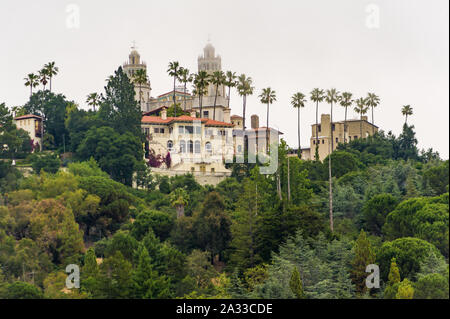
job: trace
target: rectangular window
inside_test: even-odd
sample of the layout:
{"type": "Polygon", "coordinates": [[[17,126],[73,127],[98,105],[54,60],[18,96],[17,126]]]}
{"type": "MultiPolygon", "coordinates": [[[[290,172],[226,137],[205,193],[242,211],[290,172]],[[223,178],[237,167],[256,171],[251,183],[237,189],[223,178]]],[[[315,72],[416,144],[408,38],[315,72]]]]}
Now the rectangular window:
{"type": "Polygon", "coordinates": [[[154,128],[154,133],[159,133],[160,132],[160,128],[154,128]]]}
{"type": "Polygon", "coordinates": [[[322,140],[322,144],[324,144],[325,140],[322,140]]]}
{"type": "Polygon", "coordinates": [[[184,134],[184,126],[179,126],[179,134],[184,134]]]}
{"type": "Polygon", "coordinates": [[[193,126],[185,126],[185,133],[188,134],[193,134],[193,126]]]}
{"type": "Polygon", "coordinates": [[[332,124],[332,131],[335,131],[335,124],[332,124]]]}
{"type": "Polygon", "coordinates": [[[203,116],[204,118],[208,118],[209,116],[209,111],[203,111],[203,116]]]}
{"type": "Polygon", "coordinates": [[[337,139],[336,137],[336,143],[340,142],[339,141],[338,137],[337,139]]]}
{"type": "Polygon", "coordinates": [[[165,133],[165,129],[164,128],[160,128],[160,133],[163,134],[165,133]]]}
{"type": "Polygon", "coordinates": [[[318,132],[321,132],[321,125],[318,125],[318,132]]]}
{"type": "Polygon", "coordinates": [[[195,129],[195,134],[197,135],[201,135],[201,126],[196,126],[195,129]]]}

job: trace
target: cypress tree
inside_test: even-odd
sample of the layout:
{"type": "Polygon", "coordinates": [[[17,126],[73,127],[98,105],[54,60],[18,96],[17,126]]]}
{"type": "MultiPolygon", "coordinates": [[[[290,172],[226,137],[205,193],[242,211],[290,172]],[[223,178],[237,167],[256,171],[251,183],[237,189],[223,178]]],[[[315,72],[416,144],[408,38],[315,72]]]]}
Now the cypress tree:
{"type": "Polygon", "coordinates": [[[375,254],[368,239],[364,230],[361,230],[360,234],[357,239],[354,246],[354,251],[355,255],[352,264],[351,279],[356,288],[356,292],[361,295],[365,293],[367,288],[365,281],[368,275],[366,272],[366,267],[371,264],[374,264],[375,260],[375,254]]]}
{"type": "Polygon", "coordinates": [[[304,299],[303,285],[301,279],[300,274],[297,268],[298,267],[294,267],[291,277],[290,282],[290,287],[292,292],[293,292],[297,299],[304,299]]]}

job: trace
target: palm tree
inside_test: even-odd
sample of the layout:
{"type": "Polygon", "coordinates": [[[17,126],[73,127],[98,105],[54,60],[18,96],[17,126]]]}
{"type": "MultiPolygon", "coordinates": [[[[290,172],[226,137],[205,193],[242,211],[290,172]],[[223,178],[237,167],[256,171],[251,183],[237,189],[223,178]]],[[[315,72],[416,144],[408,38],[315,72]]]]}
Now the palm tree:
{"type": "MultiPolygon", "coordinates": [[[[252,79],[251,77],[247,77],[245,74],[241,74],[238,78],[237,88],[239,95],[243,97],[243,127],[244,135],[245,137],[246,124],[245,126],[246,116],[246,99],[248,95],[252,95],[254,90],[254,87],[252,87],[252,79]]],[[[246,154],[247,148],[247,144],[245,140],[244,142],[244,154],[246,154]]]]}
{"type": "Polygon", "coordinates": [[[329,103],[331,107],[330,122],[330,132],[331,142],[329,145],[328,166],[329,170],[329,210],[330,224],[330,228],[332,232],[334,231],[333,210],[333,198],[332,175],[332,170],[331,155],[334,150],[333,123],[333,103],[337,103],[340,99],[340,95],[338,91],[334,88],[327,90],[327,94],[325,98],[327,103],[329,103]]]}
{"type": "Polygon", "coordinates": [[[372,112],[372,134],[374,134],[374,108],[378,106],[380,103],[380,99],[376,94],[372,93],[368,93],[368,95],[366,99],[366,105],[371,108],[372,112]]]}
{"type": "Polygon", "coordinates": [[[302,93],[298,92],[293,95],[291,100],[291,104],[293,107],[298,109],[298,157],[301,158],[301,151],[300,132],[300,109],[304,107],[307,100],[306,101],[306,96],[302,93]]]}
{"type": "Polygon", "coordinates": [[[347,122],[347,111],[348,107],[352,105],[353,102],[352,97],[352,93],[348,92],[343,92],[340,98],[340,105],[344,107],[345,109],[344,131],[344,143],[346,143],[347,142],[346,135],[345,135],[348,129],[347,122]]]}
{"type": "Polygon", "coordinates": [[[193,77],[190,73],[189,69],[185,68],[181,67],[183,68],[180,68],[179,77],[180,82],[184,84],[184,110],[186,113],[186,97],[187,83],[191,83],[193,81],[193,77]]]}
{"type": "Polygon", "coordinates": [[[171,62],[169,63],[167,73],[168,71],[169,76],[172,76],[174,80],[173,93],[174,113],[174,117],[177,117],[176,112],[176,81],[179,76],[180,69],[179,62],[175,61],[176,62],[171,62]]]}
{"type": "Polygon", "coordinates": [[[334,146],[333,127],[333,103],[337,103],[339,101],[340,97],[340,92],[333,88],[329,90],[327,90],[325,99],[328,104],[330,104],[331,108],[330,107],[331,112],[330,117],[330,128],[331,144],[331,148],[330,155],[334,150],[334,146]]]}
{"type": "Polygon", "coordinates": [[[217,96],[218,96],[218,90],[219,86],[224,84],[226,80],[226,77],[223,71],[215,71],[211,76],[211,82],[214,86],[215,84],[215,96],[213,112],[213,120],[215,120],[217,96]]]}
{"type": "Polygon", "coordinates": [[[324,91],[318,88],[316,88],[310,93],[311,95],[311,101],[315,102],[316,104],[316,142],[315,159],[318,160],[319,160],[319,156],[318,149],[319,145],[318,128],[318,106],[319,102],[322,102],[324,98],[324,91]]]}
{"type": "Polygon", "coordinates": [[[44,64],[44,69],[45,69],[47,74],[49,78],[49,79],[50,93],[52,89],[52,80],[53,76],[57,75],[59,71],[59,68],[55,66],[55,62],[50,62],[45,65],[44,64]]]}
{"type": "Polygon", "coordinates": [[[48,73],[47,69],[43,68],[45,69],[40,70],[39,73],[39,80],[42,85],[43,85],[43,91],[45,91],[46,84],[48,83],[48,73]]]}
{"type": "Polygon", "coordinates": [[[148,78],[147,74],[146,69],[140,69],[135,71],[133,78],[133,84],[138,85],[139,89],[140,103],[141,111],[142,109],[142,86],[148,83],[148,78]]]}
{"type": "Polygon", "coordinates": [[[402,111],[402,115],[406,116],[405,117],[405,125],[407,124],[407,120],[408,116],[413,115],[413,110],[410,105],[405,105],[404,107],[403,105],[402,111]]]}
{"type": "Polygon", "coordinates": [[[39,76],[33,73],[31,73],[25,78],[23,79],[27,82],[25,82],[25,86],[30,86],[30,97],[32,96],[33,92],[33,88],[39,85],[39,76]]]}
{"type": "Polygon", "coordinates": [[[205,71],[200,71],[195,75],[194,82],[195,90],[195,94],[199,96],[199,98],[200,118],[204,117],[203,116],[202,110],[203,102],[203,96],[207,94],[207,90],[209,83],[209,76],[207,72],[205,71]]]}
{"type": "Polygon", "coordinates": [[[268,154],[270,149],[269,140],[269,106],[275,102],[276,100],[276,92],[269,87],[268,88],[264,88],[262,92],[259,96],[261,103],[266,104],[267,106],[267,112],[266,123],[267,121],[266,128],[266,144],[267,154],[268,154]]]}
{"type": "Polygon", "coordinates": [[[175,207],[177,212],[177,218],[180,218],[184,216],[184,207],[188,205],[189,199],[188,195],[185,189],[183,188],[176,188],[169,196],[170,201],[173,207],[175,207]]]}
{"type": "Polygon", "coordinates": [[[100,95],[96,93],[92,93],[87,96],[87,98],[86,103],[91,106],[92,106],[95,113],[96,109],[96,105],[97,106],[100,104],[101,100],[101,95],[100,95]]]}
{"type": "Polygon", "coordinates": [[[226,79],[225,84],[228,88],[228,108],[230,107],[231,91],[231,87],[235,87],[237,85],[236,81],[237,77],[235,72],[227,71],[226,74],[226,79]]]}
{"type": "Polygon", "coordinates": [[[362,116],[365,114],[367,114],[369,108],[366,104],[366,99],[362,98],[360,98],[355,101],[357,106],[354,109],[356,113],[360,114],[360,138],[363,138],[362,127],[362,116]]]}

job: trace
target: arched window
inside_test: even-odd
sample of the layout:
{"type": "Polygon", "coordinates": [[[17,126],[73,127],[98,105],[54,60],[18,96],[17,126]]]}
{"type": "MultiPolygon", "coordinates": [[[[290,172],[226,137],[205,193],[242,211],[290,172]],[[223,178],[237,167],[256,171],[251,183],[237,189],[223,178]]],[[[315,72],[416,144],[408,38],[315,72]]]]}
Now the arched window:
{"type": "Polygon", "coordinates": [[[192,140],[191,139],[188,143],[188,151],[189,153],[193,153],[194,149],[194,144],[192,140]]]}
{"type": "Polygon", "coordinates": [[[173,149],[173,141],[169,140],[167,143],[167,147],[168,151],[172,151],[173,149]]]}
{"type": "Polygon", "coordinates": [[[186,144],[184,140],[181,140],[180,143],[180,153],[186,153],[186,144]]]}
{"type": "Polygon", "coordinates": [[[200,141],[195,141],[195,152],[196,154],[200,154],[201,152],[201,146],[200,141]]]}
{"type": "Polygon", "coordinates": [[[208,153],[212,153],[212,144],[210,142],[206,142],[205,147],[205,148],[208,153]]]}

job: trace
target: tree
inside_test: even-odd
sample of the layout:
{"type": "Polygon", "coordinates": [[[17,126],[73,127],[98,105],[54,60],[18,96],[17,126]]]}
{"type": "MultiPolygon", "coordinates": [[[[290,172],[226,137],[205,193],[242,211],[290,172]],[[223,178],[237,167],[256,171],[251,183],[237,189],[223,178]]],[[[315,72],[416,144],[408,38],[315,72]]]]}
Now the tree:
{"type": "Polygon", "coordinates": [[[434,274],[429,274],[422,277],[415,283],[414,288],[414,299],[449,299],[449,282],[447,277],[446,279],[443,275],[436,273],[432,273],[434,274]]]}
{"type": "Polygon", "coordinates": [[[94,107],[93,108],[94,113],[96,110],[96,106],[100,105],[102,98],[98,93],[92,93],[87,96],[86,104],[87,102],[90,106],[94,107]]]}
{"type": "Polygon", "coordinates": [[[138,263],[136,268],[132,274],[132,283],[133,287],[132,294],[134,298],[145,299],[151,299],[168,298],[170,297],[169,284],[169,279],[164,276],[159,276],[157,272],[153,270],[151,260],[147,249],[141,244],[138,249],[137,255],[138,257],[138,263]]]}
{"type": "MultiPolygon", "coordinates": [[[[180,69],[179,62],[175,61],[174,62],[170,62],[168,68],[167,73],[168,71],[169,76],[173,77],[174,81],[173,90],[173,104],[176,105],[176,81],[178,77],[179,79],[180,73],[180,69]]],[[[175,118],[176,116],[176,109],[175,111],[175,118]]]]}
{"type": "Polygon", "coordinates": [[[375,254],[368,239],[364,230],[361,230],[353,248],[355,256],[352,262],[352,270],[351,275],[352,281],[356,288],[357,293],[361,295],[365,293],[367,288],[365,281],[367,277],[366,268],[367,266],[375,263],[375,254]]]}
{"type": "Polygon", "coordinates": [[[324,91],[318,88],[316,88],[310,93],[311,95],[310,100],[316,103],[316,130],[315,134],[316,138],[315,160],[318,161],[319,159],[318,147],[319,147],[318,127],[318,108],[319,102],[322,102],[324,98],[324,91]]]}
{"type": "MultiPolygon", "coordinates": [[[[239,95],[243,97],[243,130],[245,133],[246,127],[246,104],[247,96],[252,95],[254,90],[254,86],[253,88],[252,83],[253,82],[251,77],[247,77],[245,74],[241,74],[238,78],[237,86],[237,90],[239,94],[239,95]]],[[[244,154],[246,154],[248,145],[246,139],[244,142],[244,154]]]]}
{"type": "Polygon", "coordinates": [[[72,211],[53,199],[47,199],[39,202],[30,215],[30,236],[52,259],[55,264],[63,264],[71,261],[74,262],[84,250],[82,233],[79,229],[79,225],[75,221],[72,211]]]}
{"type": "Polygon", "coordinates": [[[48,173],[55,174],[59,169],[61,165],[61,161],[60,160],[56,154],[33,154],[29,156],[33,170],[36,174],[41,174],[42,169],[43,170],[48,173]]]}
{"type": "Polygon", "coordinates": [[[401,112],[403,113],[401,114],[405,116],[405,126],[407,123],[408,116],[409,116],[413,115],[413,110],[410,105],[405,105],[404,107],[403,105],[401,112]]]}
{"type": "Polygon", "coordinates": [[[183,109],[185,113],[186,111],[186,98],[187,84],[192,82],[193,80],[193,75],[191,74],[190,73],[189,69],[181,67],[179,73],[179,79],[182,84],[183,82],[184,88],[184,93],[183,97],[184,101],[184,107],[183,109]]]}
{"type": "Polygon", "coordinates": [[[135,91],[134,86],[126,74],[120,66],[113,76],[110,77],[106,87],[105,88],[105,95],[97,115],[98,123],[97,127],[104,126],[108,126],[114,129],[115,132],[121,134],[129,133],[143,141],[143,136],[141,128],[142,112],[135,98],[135,91]]]}
{"type": "Polygon", "coordinates": [[[52,91],[52,78],[59,73],[59,68],[55,66],[55,62],[50,62],[43,66],[46,71],[46,73],[49,78],[50,92],[52,91]]]}
{"type": "Polygon", "coordinates": [[[43,299],[43,294],[41,290],[37,287],[31,284],[25,282],[17,281],[6,286],[5,293],[2,297],[6,299],[43,299]]]}
{"type": "Polygon", "coordinates": [[[24,77],[25,82],[25,86],[29,86],[30,88],[30,98],[33,94],[33,88],[38,86],[39,82],[39,76],[33,73],[29,73],[25,79],[24,77]]]}
{"type": "Polygon", "coordinates": [[[301,151],[300,132],[300,109],[304,107],[305,107],[306,100],[305,95],[299,92],[292,96],[291,103],[292,106],[298,110],[298,157],[301,158],[301,151]]]}
{"type": "Polygon", "coordinates": [[[205,71],[199,71],[198,74],[195,74],[194,79],[194,94],[198,96],[199,98],[200,118],[204,117],[203,116],[203,96],[207,94],[208,94],[207,89],[209,84],[210,78],[207,72],[205,71]]]}
{"type": "MultiPolygon", "coordinates": [[[[374,125],[374,108],[376,107],[380,104],[380,100],[378,96],[376,94],[372,93],[368,93],[368,95],[366,98],[366,105],[371,108],[372,112],[372,125],[374,125]]],[[[375,133],[374,130],[374,126],[372,126],[373,134],[375,133]]]]}
{"type": "Polygon", "coordinates": [[[269,134],[269,106],[275,102],[276,100],[276,92],[269,87],[264,89],[263,90],[262,92],[259,96],[261,103],[266,104],[267,106],[267,113],[266,122],[267,120],[266,129],[266,151],[268,155],[270,149],[269,134]]]}
{"type": "Polygon", "coordinates": [[[348,92],[343,92],[339,99],[340,103],[341,106],[345,108],[345,112],[344,129],[344,143],[348,142],[347,141],[347,138],[345,134],[346,132],[348,136],[347,116],[347,110],[353,103],[352,97],[352,93],[348,92]]]}
{"type": "Polygon", "coordinates": [[[148,83],[148,78],[147,74],[146,69],[140,69],[135,71],[133,78],[133,83],[139,87],[139,98],[141,110],[142,110],[142,102],[143,98],[142,93],[142,86],[148,83]]]}
{"type": "Polygon", "coordinates": [[[373,196],[372,198],[365,202],[362,210],[364,215],[364,222],[367,229],[373,234],[380,237],[382,228],[385,223],[386,217],[389,213],[393,211],[397,205],[398,201],[393,195],[384,193],[373,196]]]}
{"type": "Polygon", "coordinates": [[[223,85],[225,83],[226,79],[226,77],[223,71],[216,71],[211,75],[210,80],[211,78],[211,85],[212,83],[215,87],[215,95],[213,113],[213,120],[217,119],[216,118],[215,116],[216,112],[215,113],[219,86],[223,85]]]}
{"type": "Polygon", "coordinates": [[[169,236],[174,224],[174,220],[166,213],[160,211],[154,210],[145,210],[137,215],[136,219],[133,223],[131,229],[131,233],[136,239],[140,240],[146,235],[149,230],[153,231],[155,235],[163,241],[167,239],[169,236]]]}
{"type": "Polygon", "coordinates": [[[224,84],[228,87],[228,108],[230,108],[231,90],[231,88],[236,86],[237,84],[236,80],[237,78],[236,73],[231,71],[227,71],[226,74],[226,80],[224,84]]]}
{"type": "Polygon", "coordinates": [[[131,186],[134,172],[143,158],[143,151],[140,139],[130,132],[120,134],[111,127],[103,127],[97,128],[93,127],[86,133],[86,137],[79,146],[77,150],[77,157],[82,160],[88,160],[92,157],[96,160],[100,168],[109,174],[113,179],[126,185],[131,186]]]}
{"type": "Polygon", "coordinates": [[[326,102],[330,104],[331,108],[330,126],[331,138],[331,142],[328,161],[329,166],[329,206],[330,224],[330,228],[332,232],[334,231],[333,210],[333,198],[332,175],[331,153],[334,151],[333,122],[333,103],[336,103],[339,99],[339,92],[333,88],[329,90],[328,89],[325,98],[326,102]]]}
{"type": "Polygon", "coordinates": [[[435,246],[423,240],[417,238],[408,237],[404,238],[400,238],[390,242],[389,241],[384,243],[377,252],[377,263],[380,267],[380,276],[385,280],[388,276],[388,271],[391,260],[394,256],[403,278],[415,279],[417,272],[419,272],[421,263],[425,261],[430,255],[435,254],[441,258],[443,258],[435,246]]]}
{"type": "Polygon", "coordinates": [[[362,98],[360,98],[355,101],[357,106],[354,109],[355,112],[359,114],[360,114],[360,136],[361,140],[363,138],[362,125],[362,119],[363,115],[367,113],[368,109],[368,107],[366,104],[366,99],[362,98]]]}
{"type": "Polygon", "coordinates": [[[189,198],[188,194],[185,189],[181,188],[177,188],[169,196],[172,206],[176,208],[177,214],[177,218],[183,217],[184,216],[184,212],[185,206],[187,206],[189,202],[189,198]]]}
{"type": "Polygon", "coordinates": [[[408,279],[406,278],[399,284],[398,289],[398,291],[396,295],[396,299],[413,299],[414,293],[414,289],[412,285],[408,279]]]}
{"type": "Polygon", "coordinates": [[[46,85],[48,82],[48,76],[49,78],[48,69],[44,68],[42,69],[38,72],[40,80],[39,80],[40,82],[43,86],[43,93],[45,90],[46,85]]]}
{"type": "Polygon", "coordinates": [[[303,299],[304,297],[303,287],[299,271],[298,271],[297,267],[294,267],[290,281],[290,287],[293,293],[296,297],[298,299],[303,299]]]}
{"type": "Polygon", "coordinates": [[[197,247],[203,250],[210,252],[212,259],[216,256],[222,254],[228,246],[229,242],[231,239],[231,228],[230,230],[231,222],[230,218],[224,211],[225,206],[221,197],[217,192],[210,192],[204,200],[202,209],[199,213],[194,215],[194,228],[196,231],[196,235],[197,247]]]}
{"type": "Polygon", "coordinates": [[[120,251],[116,251],[114,255],[104,259],[104,260],[100,266],[99,279],[98,281],[99,285],[99,293],[97,297],[109,299],[122,299],[130,297],[132,293],[132,281],[131,277],[132,271],[132,264],[124,258],[120,251]]]}
{"type": "Polygon", "coordinates": [[[388,277],[388,283],[389,285],[393,285],[399,283],[400,283],[401,279],[400,274],[398,267],[396,263],[396,259],[394,258],[392,258],[391,262],[390,269],[388,277]]]}

